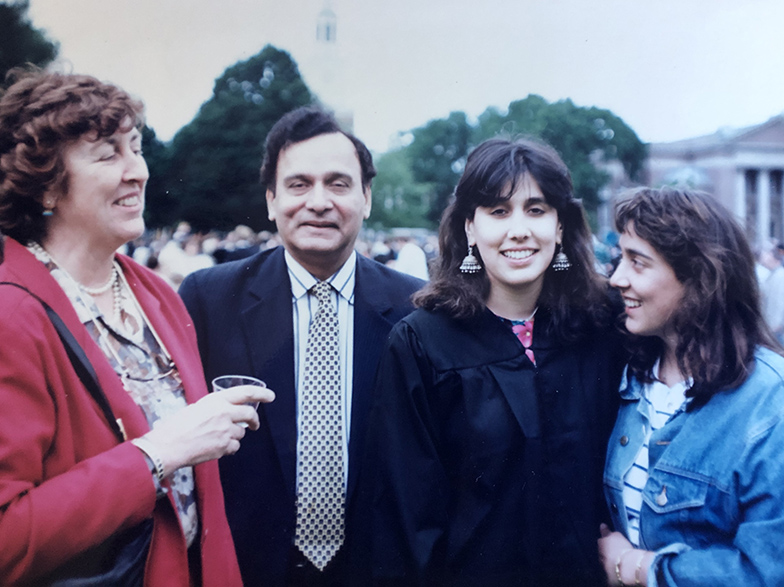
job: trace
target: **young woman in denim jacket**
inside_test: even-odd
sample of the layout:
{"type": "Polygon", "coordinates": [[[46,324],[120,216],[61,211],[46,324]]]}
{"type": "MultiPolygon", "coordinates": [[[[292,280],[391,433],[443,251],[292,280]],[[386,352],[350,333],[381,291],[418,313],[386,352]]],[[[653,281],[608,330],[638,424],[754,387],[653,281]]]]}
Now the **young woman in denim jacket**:
{"type": "Polygon", "coordinates": [[[623,255],[610,283],[623,295],[632,356],[620,389],[621,407],[609,445],[604,481],[615,533],[603,526],[599,546],[609,585],[784,586],[784,458],[784,358],[761,317],[753,255],[742,231],[729,212],[708,194],[664,188],[660,190],[644,188],[617,205],[615,219],[623,255]]]}

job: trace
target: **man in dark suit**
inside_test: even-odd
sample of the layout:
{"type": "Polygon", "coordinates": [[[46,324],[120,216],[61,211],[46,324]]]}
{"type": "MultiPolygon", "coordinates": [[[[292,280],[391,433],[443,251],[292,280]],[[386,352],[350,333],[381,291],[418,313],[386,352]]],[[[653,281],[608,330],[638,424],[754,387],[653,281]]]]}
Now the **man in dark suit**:
{"type": "Polygon", "coordinates": [[[207,380],[227,373],[260,377],[277,394],[274,402],[259,407],[261,430],[247,433],[237,454],[221,459],[220,466],[227,513],[245,584],[251,587],[283,585],[334,586],[346,584],[355,569],[348,562],[352,527],[342,528],[352,505],[376,365],[392,325],[411,311],[410,297],[423,283],[354,253],[354,243],[371,207],[370,183],[375,173],[370,153],[361,141],[340,130],[334,118],[315,108],[302,108],[285,115],[268,134],[261,174],[271,220],[275,220],[283,246],[190,275],[179,290],[194,320],[207,380]],[[313,324],[329,321],[330,337],[336,359],[325,379],[333,383],[331,392],[314,390],[311,374],[323,368],[312,357],[319,334],[313,324]],[[323,442],[314,428],[314,405],[330,404],[326,429],[338,431],[323,442]],[[310,447],[318,444],[319,458],[330,450],[335,466],[315,474],[310,447]],[[321,505],[332,489],[340,494],[321,505]]]}

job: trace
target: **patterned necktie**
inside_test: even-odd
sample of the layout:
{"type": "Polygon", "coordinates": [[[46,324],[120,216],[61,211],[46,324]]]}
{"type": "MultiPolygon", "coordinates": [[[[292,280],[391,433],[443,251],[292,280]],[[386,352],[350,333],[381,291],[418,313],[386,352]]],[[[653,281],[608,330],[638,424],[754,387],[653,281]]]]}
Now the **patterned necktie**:
{"type": "Polygon", "coordinates": [[[341,547],[344,540],[345,496],[343,466],[343,432],[338,335],[338,319],[331,300],[331,285],[320,281],[310,291],[318,301],[318,308],[309,328],[304,364],[304,377],[299,389],[301,410],[297,452],[298,456],[298,484],[295,544],[319,570],[323,570],[341,547]]]}

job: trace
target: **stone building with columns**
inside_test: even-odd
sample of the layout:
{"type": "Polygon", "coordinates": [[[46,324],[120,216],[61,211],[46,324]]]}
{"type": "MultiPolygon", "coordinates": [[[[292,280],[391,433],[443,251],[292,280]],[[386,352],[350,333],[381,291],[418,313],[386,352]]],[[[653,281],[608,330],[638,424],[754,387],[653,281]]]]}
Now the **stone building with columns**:
{"type": "Polygon", "coordinates": [[[666,143],[653,143],[649,145],[649,156],[647,164],[647,181],[648,185],[685,184],[710,192],[735,213],[744,224],[751,243],[760,245],[773,239],[784,243],[784,115],[778,115],[761,124],[738,129],[722,129],[710,135],[666,143]]]}

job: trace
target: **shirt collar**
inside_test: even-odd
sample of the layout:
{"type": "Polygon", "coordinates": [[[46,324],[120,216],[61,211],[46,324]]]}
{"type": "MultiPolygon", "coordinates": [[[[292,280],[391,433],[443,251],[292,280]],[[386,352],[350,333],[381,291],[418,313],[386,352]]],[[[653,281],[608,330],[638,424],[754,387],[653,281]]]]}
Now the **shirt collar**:
{"type": "MultiPolygon", "coordinates": [[[[356,252],[352,251],[349,257],[339,270],[326,280],[337,292],[351,304],[353,304],[354,296],[356,261],[356,252]]],[[[289,252],[285,251],[284,255],[290,278],[293,298],[297,300],[304,296],[319,280],[307,271],[289,252]]]]}
{"type": "MultiPolygon", "coordinates": [[[[624,369],[619,387],[620,395],[623,400],[638,400],[642,398],[643,392],[643,384],[629,373],[629,366],[627,365],[624,369]]],[[[659,375],[660,359],[657,360],[652,369],[652,374],[655,380],[659,381],[659,375]]],[[[688,378],[687,380],[678,384],[673,387],[682,386],[686,391],[693,386],[693,378],[688,378]]],[[[690,401],[691,398],[687,398],[687,402],[690,401]]]]}
{"type": "MultiPolygon", "coordinates": [[[[678,383],[672,386],[671,389],[682,388],[685,390],[687,390],[693,386],[693,379],[694,378],[690,377],[685,380],[678,383]]],[[[659,376],[661,359],[662,358],[658,358],[652,369],[652,374],[655,380],[661,381],[659,376]]]]}

